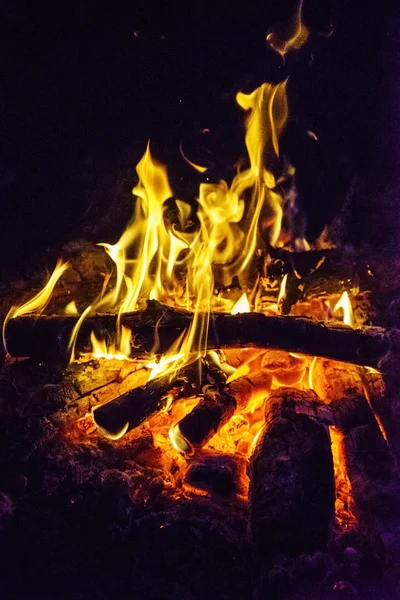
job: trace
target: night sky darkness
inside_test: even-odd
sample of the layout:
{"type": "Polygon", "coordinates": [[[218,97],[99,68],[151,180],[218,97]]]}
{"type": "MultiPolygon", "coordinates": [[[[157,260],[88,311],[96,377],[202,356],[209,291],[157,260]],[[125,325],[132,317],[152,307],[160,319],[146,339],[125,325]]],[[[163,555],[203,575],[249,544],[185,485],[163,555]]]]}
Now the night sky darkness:
{"type": "MultiPolygon", "coordinates": [[[[0,176],[2,249],[0,267],[12,254],[15,268],[27,263],[32,255],[48,246],[60,247],[66,240],[85,234],[100,235],[88,218],[88,207],[93,205],[96,218],[106,212],[109,199],[115,198],[118,181],[127,179],[130,186],[134,166],[151,137],[156,158],[172,159],[171,174],[178,161],[177,145],[182,138],[194,159],[214,161],[222,175],[230,176],[228,168],[244,151],[241,110],[235,107],[234,94],[240,89],[250,91],[265,80],[278,81],[290,74],[289,93],[291,117],[285,138],[285,149],[297,168],[299,193],[308,215],[309,235],[315,235],[340,207],[354,175],[383,177],[399,163],[396,112],[394,69],[399,65],[396,21],[390,3],[355,0],[305,0],[304,18],[311,31],[310,45],[297,56],[289,56],[285,65],[265,46],[265,34],[269,26],[288,17],[295,7],[294,1],[184,2],[140,0],[123,3],[55,3],[6,0],[0,23],[1,96],[0,101],[0,176]],[[320,140],[317,145],[305,131],[313,130],[320,140]],[[331,22],[336,23],[333,35],[326,37],[331,22]],[[199,134],[201,128],[210,128],[211,134],[199,134]]],[[[192,171],[179,166],[176,175],[196,179],[192,171]]],[[[123,219],[109,228],[122,231],[123,219]]]]}

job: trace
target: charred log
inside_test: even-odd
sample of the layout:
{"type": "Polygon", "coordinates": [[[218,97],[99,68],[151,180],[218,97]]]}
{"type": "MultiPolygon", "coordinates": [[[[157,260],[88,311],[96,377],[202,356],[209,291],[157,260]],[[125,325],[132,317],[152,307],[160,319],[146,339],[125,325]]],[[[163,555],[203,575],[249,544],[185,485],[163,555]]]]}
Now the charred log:
{"type": "Polygon", "coordinates": [[[204,446],[233,415],[236,409],[236,402],[233,396],[229,394],[226,390],[219,391],[215,386],[208,386],[203,390],[204,395],[190,413],[189,413],[174,426],[171,434],[179,450],[188,455],[193,455],[195,451],[204,446]]]}
{"type": "Polygon", "coordinates": [[[342,441],[347,472],[355,501],[358,507],[370,515],[387,516],[398,510],[397,506],[400,493],[400,483],[394,459],[374,413],[364,394],[364,387],[362,377],[357,368],[328,361],[320,360],[315,366],[316,389],[322,399],[328,402],[335,415],[335,422],[344,435],[342,441]]]}
{"type": "Polygon", "coordinates": [[[265,404],[266,422],[264,431],[258,442],[250,464],[250,529],[252,541],[259,552],[268,556],[282,552],[291,553],[314,551],[324,546],[327,540],[330,521],[333,515],[335,498],[333,464],[328,429],[313,417],[295,410],[298,402],[311,409],[321,405],[313,392],[303,392],[288,388],[281,388],[270,395],[265,404]]]}
{"type": "Polygon", "coordinates": [[[200,392],[201,386],[198,363],[194,363],[176,372],[171,379],[171,375],[162,376],[143,385],[135,388],[108,403],[101,406],[93,411],[93,418],[96,424],[103,433],[109,437],[114,438],[119,437],[138,426],[157,412],[163,409],[172,401],[182,397],[190,397],[200,392]]]}
{"type": "MultiPolygon", "coordinates": [[[[396,330],[386,330],[375,326],[356,329],[328,322],[317,322],[310,319],[298,317],[271,317],[258,313],[249,313],[234,315],[214,312],[210,319],[207,343],[209,349],[247,346],[276,349],[330,358],[359,365],[377,367],[388,352],[396,353],[400,342],[400,333],[396,330]]],[[[35,318],[26,316],[13,319],[7,324],[6,339],[9,353],[14,356],[28,356],[43,360],[65,359],[68,354],[68,342],[72,330],[77,321],[77,317],[43,317],[35,318]]],[[[142,312],[128,313],[122,316],[122,324],[132,330],[131,355],[140,356],[150,353],[165,353],[176,339],[188,326],[192,319],[192,313],[174,310],[154,302],[148,302],[148,309],[142,312]]],[[[76,344],[77,353],[90,349],[90,334],[93,329],[98,337],[112,338],[115,334],[116,315],[98,315],[84,320],[76,344]]]]}

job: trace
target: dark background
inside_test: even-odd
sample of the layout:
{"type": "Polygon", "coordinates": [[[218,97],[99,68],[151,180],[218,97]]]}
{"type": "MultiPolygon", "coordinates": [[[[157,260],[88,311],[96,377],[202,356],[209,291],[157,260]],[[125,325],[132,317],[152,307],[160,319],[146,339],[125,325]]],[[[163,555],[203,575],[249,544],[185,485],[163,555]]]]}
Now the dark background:
{"type": "MultiPolygon", "coordinates": [[[[192,170],[185,171],[176,149],[182,139],[194,160],[211,162],[220,174],[229,177],[229,168],[243,151],[242,114],[235,106],[234,95],[240,89],[250,91],[265,80],[279,81],[290,74],[289,90],[291,113],[284,148],[297,168],[299,193],[307,213],[309,235],[314,237],[341,207],[354,181],[364,180],[362,212],[368,211],[368,196],[375,197],[397,168],[400,154],[398,138],[398,13],[387,0],[372,3],[359,0],[305,0],[304,19],[311,32],[310,42],[300,54],[288,56],[285,64],[265,46],[265,33],[272,24],[290,17],[296,2],[277,0],[198,2],[137,1],[105,4],[90,2],[53,3],[6,0],[0,19],[1,102],[0,119],[1,267],[18,268],[47,246],[61,247],[66,240],[84,235],[97,240],[121,231],[130,212],[129,190],[135,173],[134,166],[144,150],[147,139],[151,138],[155,156],[172,163],[171,173],[178,183],[187,178],[198,184],[192,170]],[[317,133],[318,143],[307,134],[307,129],[317,133]],[[211,134],[200,134],[202,128],[210,128],[211,134]]],[[[362,217],[353,217],[356,237],[363,228],[362,217]]]]}

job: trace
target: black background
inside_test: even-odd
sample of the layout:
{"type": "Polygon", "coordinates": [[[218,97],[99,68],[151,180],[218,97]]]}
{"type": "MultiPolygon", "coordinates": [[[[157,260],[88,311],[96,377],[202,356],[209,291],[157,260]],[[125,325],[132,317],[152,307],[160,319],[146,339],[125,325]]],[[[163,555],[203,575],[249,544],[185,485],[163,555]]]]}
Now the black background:
{"type": "MultiPolygon", "coordinates": [[[[297,168],[300,195],[307,211],[310,236],[315,235],[341,206],[355,174],[380,179],[397,167],[399,131],[396,92],[398,57],[398,29],[393,7],[387,0],[366,3],[359,0],[305,0],[304,19],[312,32],[308,46],[298,55],[289,56],[285,64],[265,46],[265,33],[273,23],[287,19],[295,8],[295,2],[273,0],[238,2],[175,2],[144,0],[121,3],[53,3],[6,1],[1,17],[0,57],[1,67],[0,181],[2,250],[0,264],[17,268],[28,261],[32,253],[51,245],[58,247],[72,236],[105,234],[90,223],[105,214],[114,201],[122,178],[130,186],[135,164],[151,137],[155,156],[174,160],[179,141],[183,139],[193,158],[219,160],[222,171],[243,152],[242,112],[235,107],[234,95],[240,88],[248,92],[265,80],[278,81],[290,74],[289,91],[291,115],[285,148],[297,168]],[[309,130],[318,134],[318,143],[305,133],[309,130]],[[202,128],[210,128],[211,134],[199,134],[202,128]],[[336,28],[328,38],[332,22],[336,28]]],[[[117,212],[110,234],[123,229],[125,216],[117,212]]]]}

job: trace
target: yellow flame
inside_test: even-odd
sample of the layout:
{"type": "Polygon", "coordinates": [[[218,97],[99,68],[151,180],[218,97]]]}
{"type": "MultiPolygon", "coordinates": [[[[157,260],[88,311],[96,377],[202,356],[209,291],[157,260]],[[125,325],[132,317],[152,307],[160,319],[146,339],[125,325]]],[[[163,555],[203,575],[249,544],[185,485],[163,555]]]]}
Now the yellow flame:
{"type": "Polygon", "coordinates": [[[74,300],[72,301],[66,305],[65,310],[65,314],[70,315],[79,315],[75,300],[74,300]]]}
{"type": "Polygon", "coordinates": [[[54,270],[51,275],[46,285],[31,299],[20,307],[11,307],[3,323],[3,343],[6,350],[7,350],[5,335],[7,323],[11,319],[30,314],[39,314],[43,312],[50,300],[55,286],[58,280],[69,267],[69,262],[64,263],[61,259],[59,259],[54,270]]]}
{"type": "Polygon", "coordinates": [[[276,245],[280,235],[283,212],[281,196],[274,190],[275,184],[275,178],[271,170],[275,160],[279,155],[279,139],[288,119],[288,106],[286,86],[287,81],[276,85],[265,83],[248,95],[239,92],[236,99],[240,107],[248,112],[246,123],[246,133],[245,140],[250,162],[250,168],[244,172],[238,173],[232,183],[231,190],[241,197],[245,191],[251,189],[251,197],[246,217],[243,224],[246,232],[245,242],[241,256],[240,272],[246,269],[256,249],[260,234],[259,225],[268,233],[268,237],[270,245],[276,245]]]}
{"type": "Polygon", "coordinates": [[[147,363],[145,368],[151,369],[151,373],[149,379],[149,381],[156,378],[167,371],[166,367],[176,363],[185,356],[184,353],[180,353],[169,355],[168,353],[161,358],[159,362],[147,363]]]}
{"type": "MultiPolygon", "coordinates": [[[[285,173],[294,174],[291,165],[280,166],[278,172],[279,140],[288,119],[287,81],[276,85],[265,83],[250,94],[239,93],[236,98],[239,105],[246,113],[246,145],[250,167],[237,173],[230,186],[225,180],[214,183],[207,182],[200,185],[196,208],[175,198],[169,183],[166,168],[152,157],[149,144],[136,169],[139,181],[132,191],[135,198],[133,217],[116,244],[100,243],[114,263],[113,285],[110,290],[111,273],[107,273],[99,297],[81,314],[71,337],[70,346],[72,360],[79,328],[88,314],[113,310],[118,312],[114,347],[91,335],[94,355],[107,358],[129,356],[128,334],[122,326],[121,314],[142,308],[149,298],[171,305],[184,307],[193,311],[193,319],[182,339],[177,340],[163,361],[154,368],[152,376],[172,371],[205,354],[210,313],[213,308],[226,309],[228,304],[215,296],[214,271],[218,272],[219,281],[228,286],[235,276],[245,279],[257,250],[268,244],[274,245],[279,241],[283,211],[283,200],[276,185],[285,179],[285,173]]],[[[249,311],[249,302],[245,295],[233,310],[249,311]]],[[[72,312],[76,308],[70,304],[67,310],[72,312]]],[[[188,162],[201,171],[205,168],[188,162]]],[[[35,306],[29,305],[24,309],[31,310],[35,306]]]]}
{"type": "Polygon", "coordinates": [[[179,427],[179,423],[171,427],[169,431],[169,437],[174,448],[179,452],[188,456],[194,455],[194,450],[192,446],[186,439],[182,434],[179,427]]]}
{"type": "Polygon", "coordinates": [[[208,168],[196,164],[188,159],[188,158],[184,153],[182,148],[182,144],[181,142],[179,148],[182,156],[187,163],[200,173],[202,173],[206,172],[208,168]]]}
{"type": "Polygon", "coordinates": [[[352,305],[347,291],[344,291],[339,300],[336,304],[333,310],[334,314],[338,314],[339,310],[343,310],[343,320],[344,324],[351,326],[349,327],[354,327],[354,321],[352,305]]]}
{"type": "Polygon", "coordinates": [[[245,292],[242,295],[236,302],[233,306],[231,310],[232,315],[251,312],[249,301],[247,296],[245,292]]]}
{"type": "Polygon", "coordinates": [[[288,274],[285,274],[281,282],[278,296],[277,303],[278,306],[286,297],[286,290],[288,274]]]}
{"type": "Polygon", "coordinates": [[[226,381],[226,385],[234,381],[240,377],[245,376],[250,373],[250,368],[249,364],[245,363],[244,363],[238,367],[234,372],[230,374],[226,381]]]}
{"type": "Polygon", "coordinates": [[[311,390],[314,390],[314,386],[313,375],[314,368],[317,360],[317,357],[313,357],[310,364],[308,374],[308,385],[311,390]]]}
{"type": "Polygon", "coordinates": [[[121,327],[121,334],[118,345],[114,342],[107,344],[106,340],[102,339],[98,339],[93,331],[91,332],[90,339],[92,347],[92,353],[95,358],[101,358],[121,360],[126,360],[129,358],[131,351],[130,341],[131,337],[131,330],[123,325],[121,327]]]}
{"type": "Polygon", "coordinates": [[[92,305],[89,305],[81,315],[75,325],[72,331],[69,342],[68,346],[68,350],[70,353],[70,363],[75,360],[75,348],[76,342],[80,328],[86,316],[90,313],[92,309],[92,305]]]}
{"type": "Polygon", "coordinates": [[[283,58],[288,52],[298,50],[306,43],[309,37],[309,31],[302,21],[303,0],[299,0],[297,7],[293,15],[291,20],[286,23],[279,23],[267,33],[266,40],[269,46],[283,58]]]}

